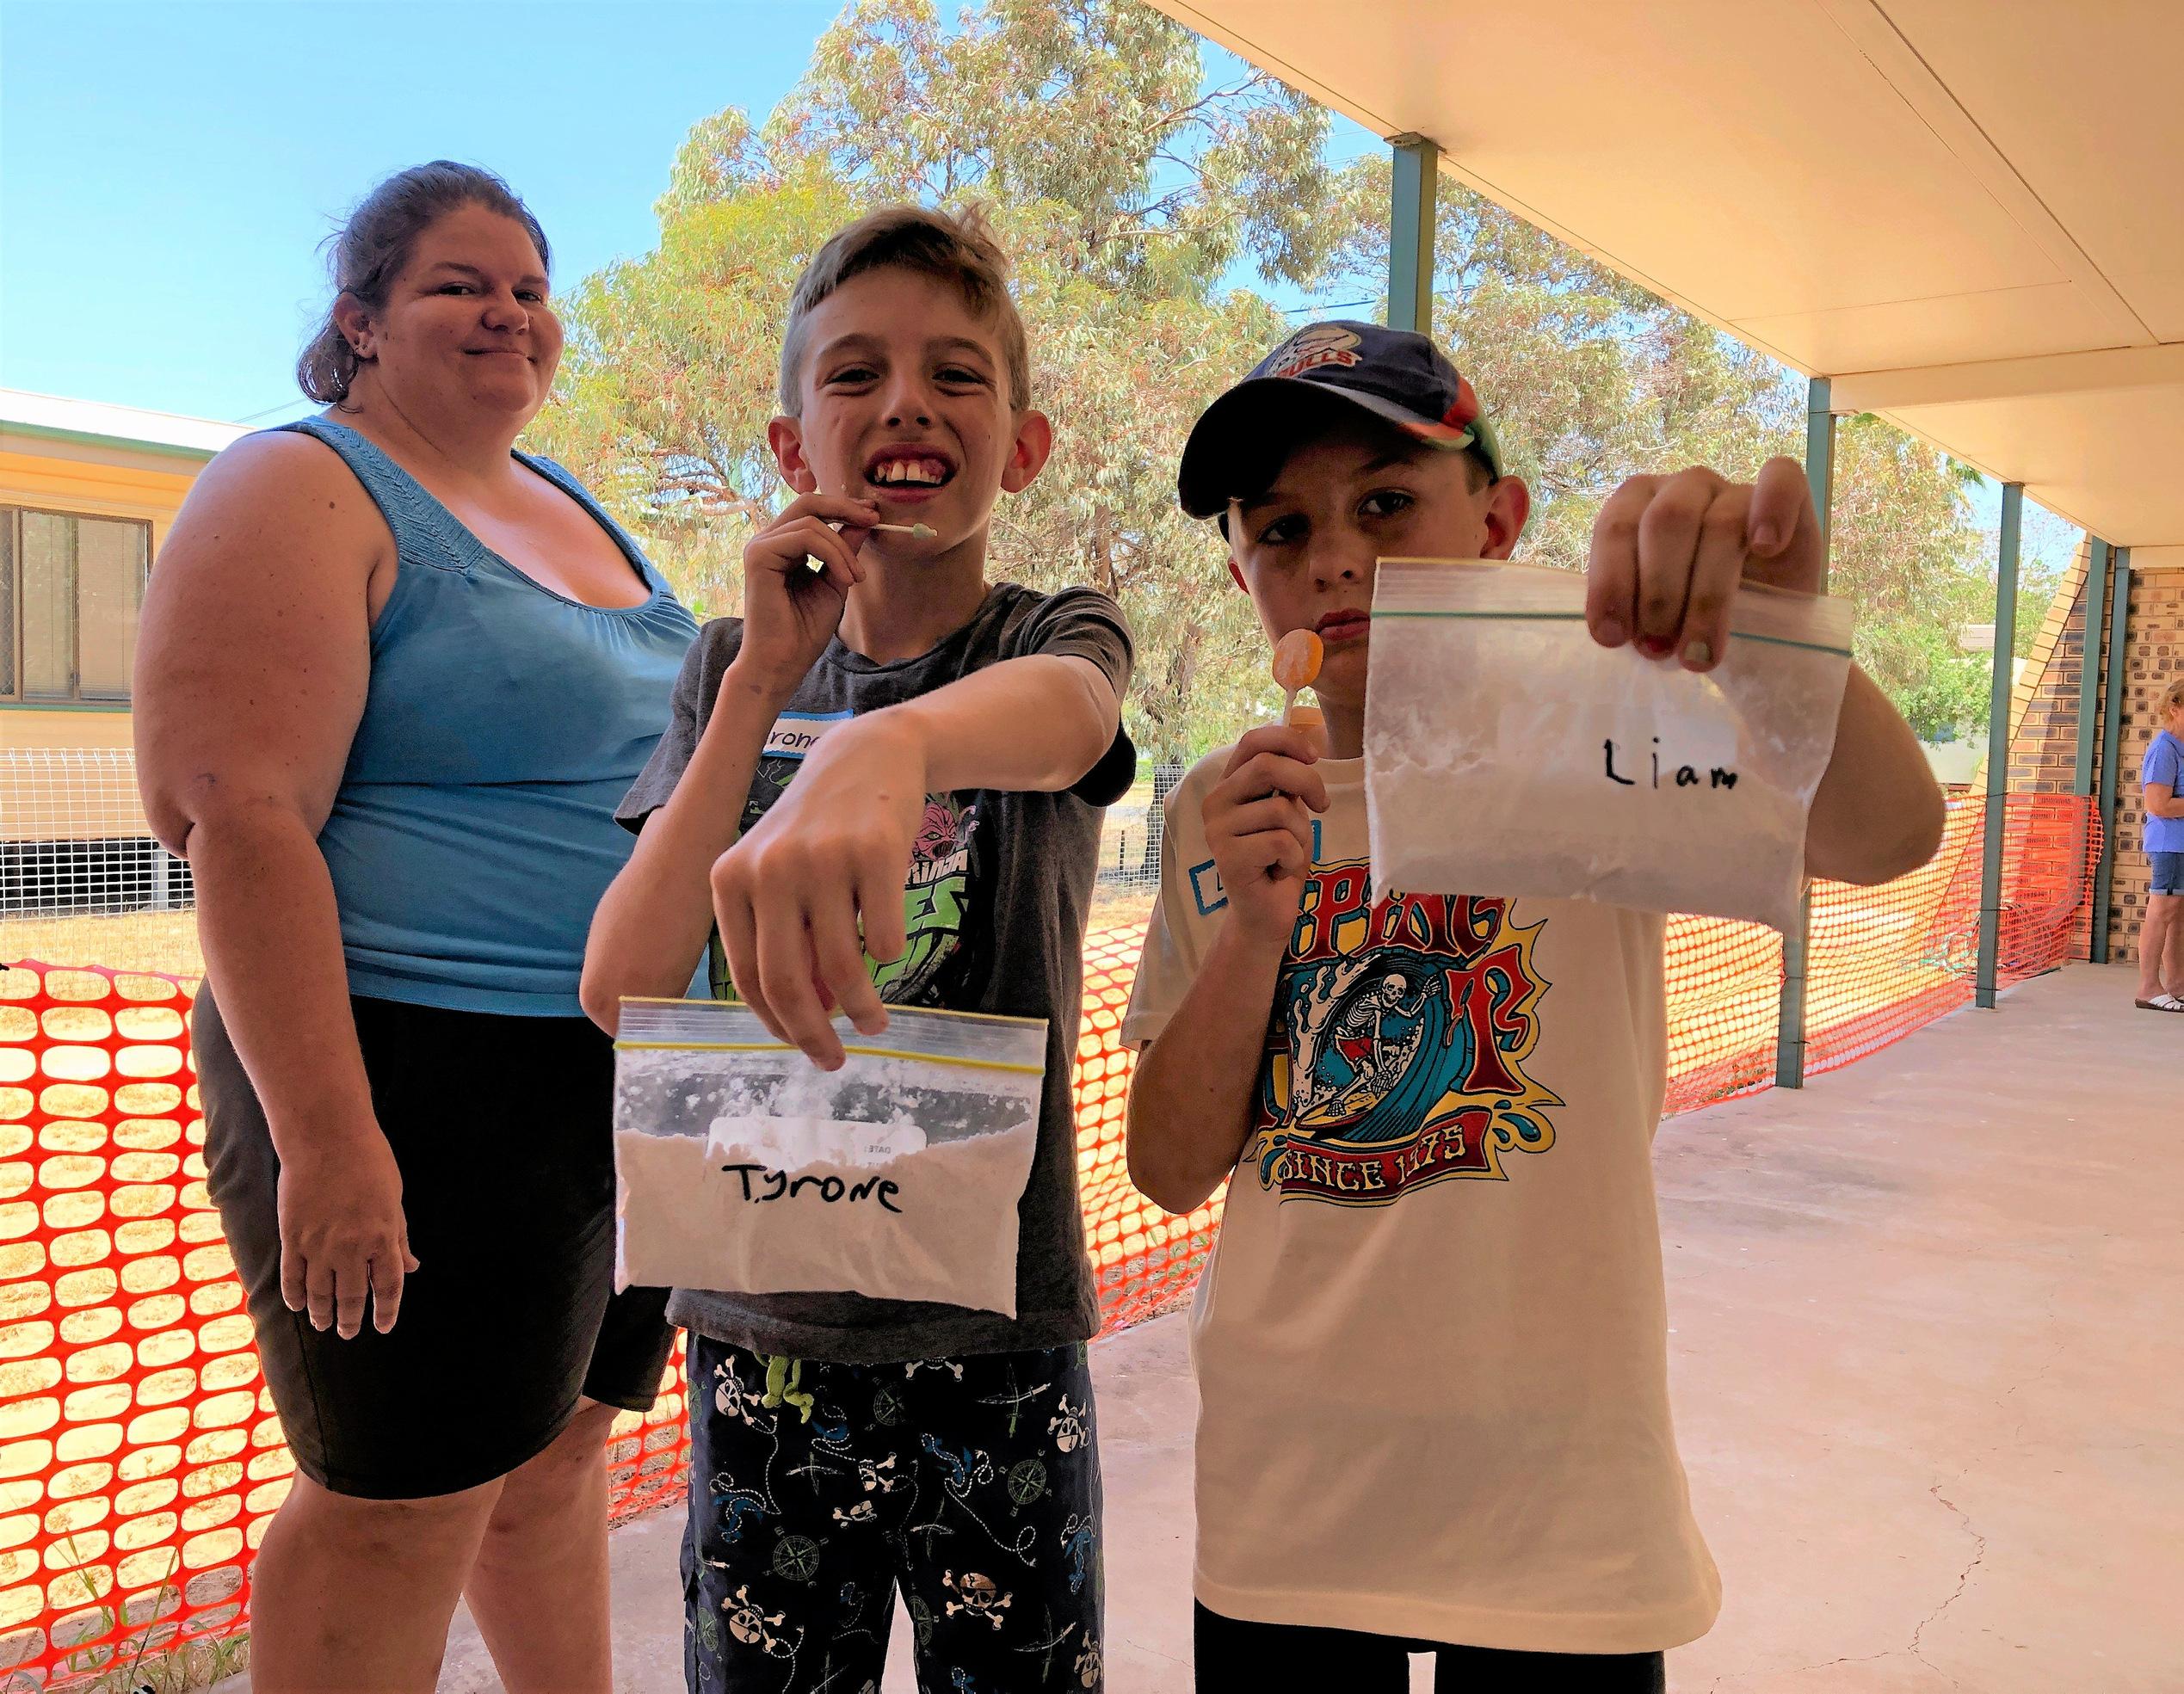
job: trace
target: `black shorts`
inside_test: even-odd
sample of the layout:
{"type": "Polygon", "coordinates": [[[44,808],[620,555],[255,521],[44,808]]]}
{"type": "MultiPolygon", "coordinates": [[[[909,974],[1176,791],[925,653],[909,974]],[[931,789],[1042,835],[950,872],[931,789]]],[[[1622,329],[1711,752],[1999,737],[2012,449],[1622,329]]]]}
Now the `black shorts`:
{"type": "Polygon", "coordinates": [[[375,1499],[421,1499],[457,1492],[503,1476],[546,1449],[576,1414],[581,1396],[641,1412],[655,1400],[672,1341],[663,1289],[612,1293],[614,1184],[611,1145],[612,1041],[584,1019],[480,1014],[353,996],[351,1004],[376,1114],[398,1161],[411,1249],[422,1267],[408,1278],[395,1330],[382,1336],[369,1323],[352,1340],[317,1329],[281,1300],[277,1201],[279,1163],[262,1108],[206,986],[196,1001],[193,1032],[205,1117],[209,1186],[250,1303],[266,1378],[299,1469],[332,1493],[375,1499]]]}

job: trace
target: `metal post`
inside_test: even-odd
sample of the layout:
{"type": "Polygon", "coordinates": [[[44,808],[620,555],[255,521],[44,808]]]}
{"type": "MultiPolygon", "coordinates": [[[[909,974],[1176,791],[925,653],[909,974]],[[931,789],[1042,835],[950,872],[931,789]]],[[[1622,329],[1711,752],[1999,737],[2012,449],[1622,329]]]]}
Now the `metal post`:
{"type": "MultiPolygon", "coordinates": [[[[2078,865],[2084,866],[2086,846],[2093,828],[2094,797],[2099,751],[2101,658],[2109,574],[2113,567],[2113,551],[2106,541],[2088,536],[2088,565],[2080,609],[2082,634],[2077,724],[2076,758],[2073,792],[2082,803],[2078,816],[2078,865]]],[[[2088,927],[2088,959],[2099,957],[2099,946],[2094,942],[2088,927]]]]}
{"type": "Polygon", "coordinates": [[[2014,684],[2014,653],[2023,484],[2008,482],[2002,490],[1992,652],[1990,717],[1986,759],[1987,788],[1983,822],[1982,893],[1976,988],[1977,1006],[1991,1009],[1996,1006],[2010,743],[2009,711],[2014,684]]]}
{"type": "Polygon", "coordinates": [[[2121,752],[2121,712],[2125,679],[2125,656],[2127,631],[2130,571],[2128,549],[2113,549],[2108,597],[2108,652],[2101,751],[2101,812],[2104,842],[2095,882],[2091,956],[2094,963],[2107,964],[2109,956],[2108,934],[2115,854],[2115,825],[2121,752]]]}
{"type": "Polygon", "coordinates": [[[2073,792],[2088,799],[2094,793],[2099,718],[2100,661],[2107,588],[2112,554],[2107,542],[2089,537],[2089,557],[2082,602],[2083,636],[2078,706],[2076,771],[2073,792]]]}
{"type": "MultiPolygon", "coordinates": [[[[1807,990],[1807,963],[1811,917],[1811,885],[1806,882],[1795,929],[1784,936],[1784,977],[1779,1001],[1776,1086],[1800,1089],[1804,1082],[1807,990]]],[[[1824,591],[1829,542],[1835,419],[1831,409],[1831,385],[1828,377],[1814,377],[1809,380],[1805,459],[1811,492],[1817,517],[1823,563],[1822,587],[1824,591]]]]}
{"type": "Polygon", "coordinates": [[[1431,334],[1439,148],[1434,143],[1414,133],[1392,138],[1392,188],[1390,223],[1390,268],[1387,322],[1390,328],[1431,334]]]}

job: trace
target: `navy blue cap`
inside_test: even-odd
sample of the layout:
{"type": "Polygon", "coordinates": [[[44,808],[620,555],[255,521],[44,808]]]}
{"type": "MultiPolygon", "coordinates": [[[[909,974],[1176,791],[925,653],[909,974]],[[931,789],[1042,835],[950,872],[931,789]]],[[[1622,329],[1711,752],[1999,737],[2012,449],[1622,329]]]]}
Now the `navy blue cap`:
{"type": "Polygon", "coordinates": [[[1231,499],[1259,493],[1272,452],[1287,453],[1298,414],[1305,407],[1353,406],[1423,441],[1453,451],[1477,449],[1497,477],[1507,473],[1500,447],[1470,384],[1428,336],[1358,321],[1337,320],[1315,323],[1293,333],[1200,416],[1186,445],[1177,475],[1179,501],[1189,516],[1206,519],[1225,511],[1231,499]]]}

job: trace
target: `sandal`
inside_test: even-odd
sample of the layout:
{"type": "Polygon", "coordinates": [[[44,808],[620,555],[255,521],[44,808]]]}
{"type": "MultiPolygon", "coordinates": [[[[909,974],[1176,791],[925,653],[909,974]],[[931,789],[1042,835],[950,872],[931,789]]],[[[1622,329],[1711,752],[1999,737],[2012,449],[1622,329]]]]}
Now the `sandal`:
{"type": "Polygon", "coordinates": [[[2184,1001],[2172,995],[2163,994],[2150,999],[2134,1001],[2137,1008],[2162,1012],[2184,1013],[2184,1001]]]}

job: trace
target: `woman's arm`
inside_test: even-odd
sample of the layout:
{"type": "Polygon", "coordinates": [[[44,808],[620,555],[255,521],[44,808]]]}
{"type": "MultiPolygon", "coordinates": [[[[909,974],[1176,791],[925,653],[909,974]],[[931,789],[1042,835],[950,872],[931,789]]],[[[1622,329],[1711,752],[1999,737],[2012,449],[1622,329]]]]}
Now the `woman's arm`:
{"type": "Polygon", "coordinates": [[[374,1116],[349,1007],[334,890],[316,838],[329,815],[367,693],[373,583],[392,571],[391,541],[368,497],[324,447],[300,436],[256,436],[230,448],[199,477],[162,554],[146,594],[133,691],[139,785],[154,834],[190,865],[198,893],[201,939],[224,1019],[264,1108],[281,1167],[279,1197],[283,1299],[323,1329],[336,1322],[345,1337],[361,1329],[368,1289],[381,1331],[392,1327],[409,1259],[397,1167],[374,1116]]]}

